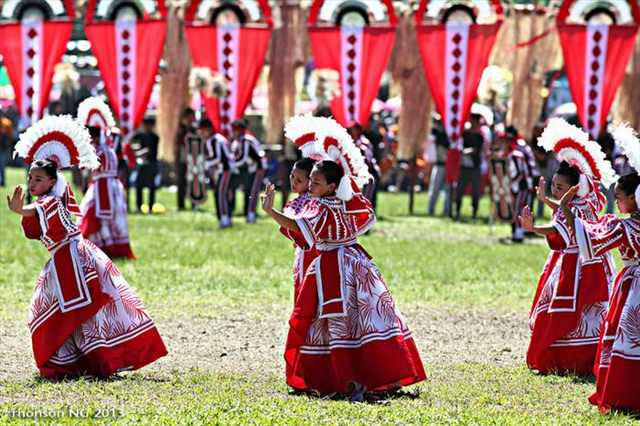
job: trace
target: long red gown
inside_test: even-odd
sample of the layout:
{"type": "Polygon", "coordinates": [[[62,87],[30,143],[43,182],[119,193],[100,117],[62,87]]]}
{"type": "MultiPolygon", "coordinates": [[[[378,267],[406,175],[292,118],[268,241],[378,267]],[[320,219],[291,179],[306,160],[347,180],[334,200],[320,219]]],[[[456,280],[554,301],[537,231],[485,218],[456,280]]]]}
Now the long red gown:
{"type": "Polygon", "coordinates": [[[581,257],[587,261],[618,247],[624,267],[617,275],[610,299],[610,306],[604,322],[598,348],[598,355],[594,368],[597,381],[596,392],[589,398],[590,402],[597,406],[603,411],[614,409],[625,409],[640,412],[640,220],[636,218],[620,219],[612,215],[606,215],[596,223],[580,220],[576,220],[576,232],[581,257]]]}
{"type": "MultiPolygon", "coordinates": [[[[581,375],[591,374],[594,364],[601,325],[608,307],[609,286],[615,274],[614,266],[610,255],[601,255],[587,261],[579,260],[576,238],[570,231],[566,219],[560,210],[554,213],[552,223],[556,231],[547,238],[551,251],[540,278],[530,314],[531,339],[527,354],[527,363],[529,368],[545,373],[573,373],[581,375]]],[[[575,199],[570,206],[576,217],[596,221],[598,212],[604,207],[605,198],[594,184],[592,190],[587,196],[575,199]]]]}
{"type": "Polygon", "coordinates": [[[98,246],[111,258],[135,258],[130,245],[125,187],[118,177],[118,160],[115,151],[106,144],[101,144],[96,147],[96,152],[101,162],[100,168],[92,173],[92,181],[81,203],[82,219],[80,227],[83,236],[98,246]]]}
{"type": "MultiPolygon", "coordinates": [[[[295,250],[293,268],[294,294],[294,305],[298,296],[304,277],[306,271],[311,263],[317,256],[317,251],[314,246],[309,246],[303,236],[299,233],[291,232],[285,228],[281,227],[280,230],[284,236],[293,241],[295,250]]],[[[299,216],[310,204],[315,202],[315,199],[310,196],[309,193],[305,193],[286,203],[283,213],[291,218],[299,216]]]]}
{"type": "Polygon", "coordinates": [[[357,236],[367,231],[375,223],[375,216],[368,200],[359,193],[352,201],[345,202],[333,197],[324,197],[303,212],[296,221],[307,244],[316,247],[318,255],[308,268],[290,320],[285,352],[287,383],[294,389],[324,393],[338,392],[347,393],[354,381],[372,391],[383,391],[416,383],[427,378],[416,346],[406,322],[395,304],[380,271],[367,253],[357,242],[357,236]]]}
{"type": "Polygon", "coordinates": [[[146,312],[141,300],[135,295],[115,265],[96,245],[82,237],[67,208],[59,198],[49,195],[39,198],[35,204],[38,215],[22,218],[22,225],[27,238],[40,240],[52,255],[38,277],[30,308],[28,324],[30,329],[35,360],[41,375],[47,378],[56,378],[86,374],[104,377],[120,371],[138,369],[167,354],[166,349],[153,321],[146,312]]]}

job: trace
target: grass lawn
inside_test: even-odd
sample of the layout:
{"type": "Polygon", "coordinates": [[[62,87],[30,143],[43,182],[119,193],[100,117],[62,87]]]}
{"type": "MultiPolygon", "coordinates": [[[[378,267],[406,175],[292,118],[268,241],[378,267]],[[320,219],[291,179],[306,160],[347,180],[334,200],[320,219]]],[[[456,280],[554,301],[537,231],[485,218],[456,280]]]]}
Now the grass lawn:
{"type": "MultiPolygon", "coordinates": [[[[407,216],[407,194],[380,194],[380,222],[360,242],[373,255],[411,327],[427,370],[428,381],[406,390],[411,394],[372,404],[355,404],[290,395],[284,382],[282,353],[292,296],[291,266],[293,253],[290,243],[280,236],[274,223],[263,218],[255,225],[248,225],[238,216],[232,229],[218,230],[211,199],[197,212],[175,212],[175,194],[162,190],[157,198],[169,209],[165,215],[133,215],[129,217],[133,245],[138,261],[117,263],[127,280],[142,298],[158,325],[170,352],[168,356],[146,368],[105,381],[84,379],[54,383],[37,379],[25,317],[36,277],[49,256],[40,242],[24,239],[17,216],[0,206],[0,423],[23,423],[22,415],[41,415],[44,422],[65,423],[228,424],[405,424],[409,423],[536,424],[634,423],[634,418],[620,414],[602,415],[585,400],[594,388],[594,382],[573,377],[540,376],[529,372],[523,362],[528,340],[527,314],[547,251],[542,239],[533,239],[522,245],[504,245],[498,239],[510,236],[508,225],[489,226],[484,222],[454,223],[447,219],[426,217],[426,194],[416,195],[416,216],[407,216]]],[[[8,175],[12,185],[23,183],[23,171],[12,169],[8,175]]],[[[482,216],[488,215],[487,199],[482,204],[482,216]]],[[[0,188],[3,203],[8,188],[0,188]]]]}

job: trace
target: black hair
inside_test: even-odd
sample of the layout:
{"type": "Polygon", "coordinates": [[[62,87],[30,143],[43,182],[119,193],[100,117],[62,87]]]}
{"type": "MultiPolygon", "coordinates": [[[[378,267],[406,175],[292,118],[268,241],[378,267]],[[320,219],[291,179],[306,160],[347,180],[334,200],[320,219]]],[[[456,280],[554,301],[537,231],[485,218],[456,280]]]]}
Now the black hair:
{"type": "Polygon", "coordinates": [[[202,128],[213,129],[213,125],[212,122],[208,119],[201,119],[198,125],[199,128],[202,128]]]}
{"type": "Polygon", "coordinates": [[[505,132],[506,135],[513,138],[517,137],[519,134],[519,133],[516,127],[512,125],[510,125],[506,127],[505,132]]]}
{"type": "Polygon", "coordinates": [[[343,177],[344,173],[341,167],[336,162],[329,160],[324,160],[317,162],[314,166],[314,168],[323,174],[328,184],[335,184],[336,188],[340,183],[341,178],[343,177]]]}
{"type": "Polygon", "coordinates": [[[580,171],[576,167],[572,166],[566,161],[562,161],[560,164],[556,174],[567,178],[569,182],[572,186],[579,184],[580,178],[580,171]]]}
{"type": "Polygon", "coordinates": [[[188,107],[183,110],[182,117],[184,118],[188,116],[192,116],[195,115],[195,111],[192,108],[188,107]]]}
{"type": "Polygon", "coordinates": [[[155,117],[151,116],[148,116],[143,119],[143,124],[147,125],[151,125],[152,126],[156,124],[156,120],[155,117]]]}
{"type": "Polygon", "coordinates": [[[306,172],[306,175],[309,176],[314,166],[315,162],[315,161],[309,158],[304,158],[299,160],[294,163],[293,169],[298,169],[306,172]]]}
{"type": "Polygon", "coordinates": [[[101,134],[101,128],[97,126],[88,126],[87,128],[91,137],[95,139],[99,139],[101,134]]]}
{"type": "Polygon", "coordinates": [[[617,183],[617,187],[627,196],[636,194],[634,193],[640,183],[640,176],[634,172],[620,177],[617,183]]]}
{"type": "Polygon", "coordinates": [[[246,119],[242,118],[240,119],[234,120],[231,124],[232,128],[247,129],[248,127],[248,123],[246,119]]]}
{"type": "Polygon", "coordinates": [[[47,176],[53,179],[57,179],[57,168],[56,164],[52,161],[48,160],[36,160],[30,165],[30,170],[44,170],[47,176]]]}

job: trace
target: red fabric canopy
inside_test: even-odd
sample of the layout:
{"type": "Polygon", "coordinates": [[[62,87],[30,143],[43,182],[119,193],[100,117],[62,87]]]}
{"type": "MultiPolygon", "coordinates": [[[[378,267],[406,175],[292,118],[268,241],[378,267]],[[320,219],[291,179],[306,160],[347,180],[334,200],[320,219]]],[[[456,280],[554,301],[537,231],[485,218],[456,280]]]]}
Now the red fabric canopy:
{"type": "Polygon", "coordinates": [[[581,122],[593,138],[597,139],[606,122],[614,97],[624,77],[625,69],[632,54],[640,20],[640,8],[636,0],[627,0],[634,21],[634,25],[615,25],[591,24],[583,25],[567,24],[566,20],[570,15],[570,9],[575,0],[565,0],[560,7],[556,20],[556,24],[562,48],[566,71],[573,99],[581,122]]]}
{"type": "Polygon", "coordinates": [[[309,30],[312,51],[317,69],[327,68],[335,70],[340,74],[340,95],[333,99],[331,105],[332,112],[337,121],[344,126],[349,126],[355,122],[363,124],[368,123],[372,104],[378,92],[381,78],[390,57],[394,42],[396,31],[394,27],[314,27],[309,30]]]}
{"type": "Polygon", "coordinates": [[[111,105],[118,120],[123,134],[133,131],[140,125],[146,110],[163,52],[167,24],[164,20],[141,20],[139,21],[106,21],[91,23],[86,23],[85,31],[92,47],[92,51],[98,60],[98,67],[101,73],[111,105]]]}
{"type": "Polygon", "coordinates": [[[205,105],[207,114],[218,130],[227,135],[230,133],[230,125],[233,120],[243,117],[264,63],[271,33],[271,27],[251,27],[187,24],[186,32],[194,67],[205,67],[221,74],[227,79],[229,91],[224,98],[205,97],[205,105]]]}
{"type": "Polygon", "coordinates": [[[66,49],[67,43],[70,37],[73,24],[67,21],[33,21],[18,23],[0,23],[0,50],[16,96],[16,100],[21,117],[27,123],[31,123],[41,118],[43,112],[49,101],[49,97],[55,65],[59,62],[66,49]]]}
{"type": "Polygon", "coordinates": [[[460,149],[462,142],[462,132],[473,102],[477,94],[477,90],[483,72],[486,67],[501,23],[485,25],[422,25],[417,30],[417,36],[425,72],[431,93],[450,140],[452,148],[460,149]]]}

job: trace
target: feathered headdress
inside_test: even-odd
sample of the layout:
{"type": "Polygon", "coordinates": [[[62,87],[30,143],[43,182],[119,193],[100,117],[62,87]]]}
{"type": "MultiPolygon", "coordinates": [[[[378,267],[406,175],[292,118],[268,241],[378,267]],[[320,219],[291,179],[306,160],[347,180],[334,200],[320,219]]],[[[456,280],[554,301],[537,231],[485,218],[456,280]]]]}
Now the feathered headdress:
{"type": "Polygon", "coordinates": [[[79,104],[77,117],[78,121],[85,126],[92,127],[99,127],[103,133],[110,133],[111,129],[117,125],[111,110],[107,104],[102,99],[95,97],[91,97],[86,99],[79,104]]]}
{"type": "Polygon", "coordinates": [[[344,175],[336,191],[336,196],[341,199],[347,201],[353,197],[354,191],[358,191],[372,179],[361,151],[357,148],[347,130],[331,118],[303,115],[294,117],[285,125],[285,136],[292,141],[302,152],[303,156],[317,160],[332,160],[339,164],[344,171],[344,175]]]}
{"type": "MultiPolygon", "coordinates": [[[[612,132],[612,135],[614,139],[619,145],[630,166],[638,173],[640,173],[640,141],[636,132],[628,123],[622,123],[615,128],[612,132]]],[[[634,196],[637,201],[640,201],[640,185],[636,188],[634,196]]]]}
{"type": "MultiPolygon", "coordinates": [[[[48,160],[54,162],[59,170],[73,166],[84,168],[95,169],[99,167],[99,161],[94,148],[91,144],[91,138],[86,128],[67,114],[62,116],[48,116],[37,122],[20,135],[19,140],[15,147],[14,157],[20,156],[28,165],[37,160],[48,160]]],[[[56,182],[52,190],[54,195],[61,198],[71,213],[79,215],[80,211],[73,194],[62,173],[58,170],[56,182]]]]}
{"type": "Polygon", "coordinates": [[[609,161],[605,159],[605,155],[598,144],[590,140],[587,133],[559,118],[554,118],[549,121],[542,134],[538,139],[538,145],[546,150],[555,152],[559,160],[565,161],[579,169],[581,173],[578,195],[583,197],[589,190],[589,185],[585,175],[600,181],[607,188],[618,179],[609,161]]]}

